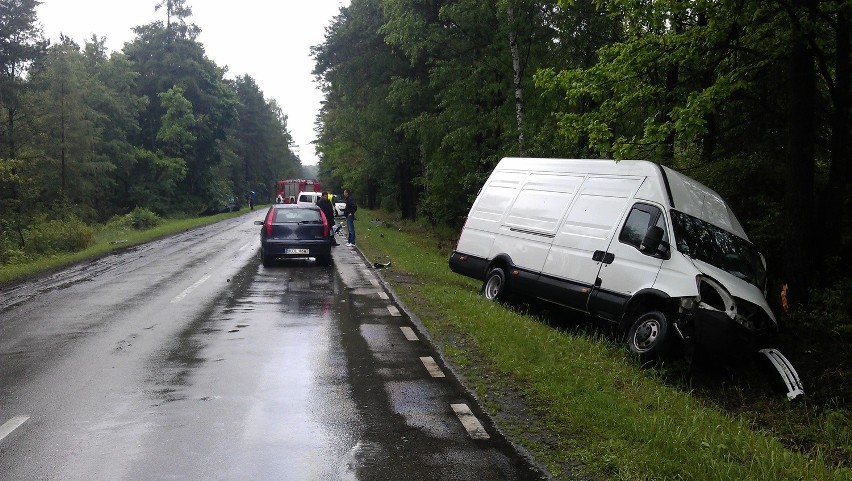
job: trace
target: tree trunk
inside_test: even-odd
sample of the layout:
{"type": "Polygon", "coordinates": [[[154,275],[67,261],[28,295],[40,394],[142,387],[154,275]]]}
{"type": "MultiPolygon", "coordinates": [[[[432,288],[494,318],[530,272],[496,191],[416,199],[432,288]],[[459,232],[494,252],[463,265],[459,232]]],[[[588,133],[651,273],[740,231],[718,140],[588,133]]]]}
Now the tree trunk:
{"type": "MultiPolygon", "coordinates": [[[[785,245],[784,259],[785,281],[788,285],[787,297],[789,306],[793,307],[807,301],[807,290],[812,279],[814,248],[811,240],[813,229],[815,169],[815,116],[816,94],[815,55],[809,46],[806,32],[794,31],[791,42],[788,67],[788,92],[789,106],[787,122],[786,190],[784,203],[785,245]]],[[[794,0],[793,5],[804,12],[811,0],[794,0]]]]}
{"type": "Polygon", "coordinates": [[[66,199],[66,177],[67,173],[66,168],[66,141],[65,114],[66,116],[65,99],[66,94],[65,87],[65,79],[63,78],[61,82],[61,89],[60,93],[61,99],[60,104],[60,141],[61,177],[60,196],[64,199],[66,199]]]}
{"type": "Polygon", "coordinates": [[[375,181],[369,180],[367,183],[366,202],[367,208],[372,210],[376,208],[378,192],[378,186],[375,181]]]}
{"type": "Polygon", "coordinates": [[[525,152],[524,142],[523,123],[524,116],[523,93],[521,84],[522,74],[519,49],[518,47],[514,9],[511,0],[507,3],[507,10],[509,29],[509,43],[512,61],[513,71],[513,82],[515,102],[516,120],[518,132],[518,140],[519,156],[524,156],[525,152]]]}
{"type": "Polygon", "coordinates": [[[412,220],[416,220],[416,196],[413,184],[413,178],[411,166],[411,161],[406,159],[401,162],[399,174],[399,181],[400,203],[401,215],[403,219],[412,220]]]}
{"type": "Polygon", "coordinates": [[[7,110],[7,125],[8,147],[9,159],[14,160],[16,159],[16,150],[15,135],[14,131],[15,125],[16,109],[13,107],[9,107],[7,110]]]}
{"type": "Polygon", "coordinates": [[[831,160],[828,189],[825,203],[826,249],[824,261],[826,268],[835,266],[837,257],[842,255],[842,240],[844,228],[847,177],[849,173],[848,164],[849,151],[847,146],[849,138],[850,92],[850,23],[852,7],[847,5],[838,12],[835,28],[836,38],[836,78],[833,93],[833,110],[831,120],[831,160]]]}

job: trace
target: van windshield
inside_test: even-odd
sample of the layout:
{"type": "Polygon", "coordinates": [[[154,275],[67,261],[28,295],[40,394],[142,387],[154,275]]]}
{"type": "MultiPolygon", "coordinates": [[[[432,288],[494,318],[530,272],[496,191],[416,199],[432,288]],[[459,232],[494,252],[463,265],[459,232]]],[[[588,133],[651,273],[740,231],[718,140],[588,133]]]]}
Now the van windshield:
{"type": "Polygon", "coordinates": [[[671,213],[677,250],[694,259],[703,261],[727,272],[756,286],[763,290],[766,280],[766,272],[759,252],[754,245],[736,235],[690,215],[672,209],[671,213]]]}

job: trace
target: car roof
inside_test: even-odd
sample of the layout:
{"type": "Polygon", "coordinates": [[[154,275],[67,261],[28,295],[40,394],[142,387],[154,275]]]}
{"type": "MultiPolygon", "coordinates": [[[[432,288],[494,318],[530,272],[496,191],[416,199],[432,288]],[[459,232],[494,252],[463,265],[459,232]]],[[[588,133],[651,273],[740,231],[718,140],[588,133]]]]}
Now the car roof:
{"type": "Polygon", "coordinates": [[[294,203],[292,204],[276,204],[270,207],[272,208],[279,209],[309,209],[320,210],[319,207],[314,204],[305,204],[307,203],[299,204],[294,203]]]}

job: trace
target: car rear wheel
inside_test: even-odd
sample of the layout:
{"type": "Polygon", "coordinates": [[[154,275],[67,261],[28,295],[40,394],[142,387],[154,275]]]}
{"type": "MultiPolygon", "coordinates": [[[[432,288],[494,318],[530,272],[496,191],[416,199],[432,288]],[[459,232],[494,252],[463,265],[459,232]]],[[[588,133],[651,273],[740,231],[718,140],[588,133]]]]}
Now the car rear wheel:
{"type": "Polygon", "coordinates": [[[260,256],[262,264],[265,267],[271,267],[273,262],[274,258],[265,254],[263,248],[261,248],[260,252],[260,256]]]}
{"type": "Polygon", "coordinates": [[[316,257],[316,263],[320,265],[325,266],[331,265],[332,261],[331,255],[322,255],[316,257]]]}
{"type": "Polygon", "coordinates": [[[499,268],[494,268],[489,271],[483,284],[482,293],[485,298],[492,301],[502,300],[504,298],[506,289],[505,287],[506,279],[503,269],[499,268]]]}

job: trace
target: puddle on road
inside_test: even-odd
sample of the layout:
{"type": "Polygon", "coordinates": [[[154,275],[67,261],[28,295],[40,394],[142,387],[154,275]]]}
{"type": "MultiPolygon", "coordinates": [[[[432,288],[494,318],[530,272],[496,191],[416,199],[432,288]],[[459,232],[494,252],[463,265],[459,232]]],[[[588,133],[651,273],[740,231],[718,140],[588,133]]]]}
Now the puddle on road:
{"type": "Polygon", "coordinates": [[[390,455],[384,447],[376,443],[361,440],[341,459],[340,469],[338,474],[341,480],[354,481],[358,480],[357,472],[361,469],[373,466],[385,464],[390,455]]]}

